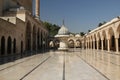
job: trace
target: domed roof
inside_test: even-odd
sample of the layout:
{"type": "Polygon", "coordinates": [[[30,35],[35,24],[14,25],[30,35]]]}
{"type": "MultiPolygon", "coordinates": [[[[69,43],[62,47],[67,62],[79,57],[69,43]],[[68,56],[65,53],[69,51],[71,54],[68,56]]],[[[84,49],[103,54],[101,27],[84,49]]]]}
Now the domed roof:
{"type": "Polygon", "coordinates": [[[80,34],[76,34],[75,37],[81,37],[81,35],[80,34]]]}
{"type": "Polygon", "coordinates": [[[63,25],[62,26],[59,30],[58,33],[58,35],[65,35],[69,34],[69,32],[67,28],[63,25]]]}

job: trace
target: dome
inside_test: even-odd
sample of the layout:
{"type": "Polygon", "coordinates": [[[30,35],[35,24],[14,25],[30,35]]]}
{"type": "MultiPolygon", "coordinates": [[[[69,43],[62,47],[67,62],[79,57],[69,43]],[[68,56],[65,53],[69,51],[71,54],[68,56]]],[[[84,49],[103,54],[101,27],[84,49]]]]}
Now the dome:
{"type": "Polygon", "coordinates": [[[75,37],[81,37],[81,35],[80,34],[76,34],[75,37]]]}
{"type": "Polygon", "coordinates": [[[59,30],[58,33],[58,35],[65,35],[69,34],[69,32],[67,28],[63,25],[62,26],[59,30]]]}

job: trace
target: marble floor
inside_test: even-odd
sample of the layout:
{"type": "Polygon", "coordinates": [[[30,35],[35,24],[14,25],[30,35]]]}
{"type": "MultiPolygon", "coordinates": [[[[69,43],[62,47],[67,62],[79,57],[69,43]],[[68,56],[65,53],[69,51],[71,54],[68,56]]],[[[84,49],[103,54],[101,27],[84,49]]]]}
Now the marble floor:
{"type": "Polygon", "coordinates": [[[18,61],[8,63],[3,65],[0,65],[0,80],[120,80],[120,55],[115,55],[114,53],[104,52],[106,51],[89,50],[75,49],[71,49],[67,52],[57,51],[53,51],[47,52],[43,54],[39,54],[22,59],[16,60],[18,61]]]}

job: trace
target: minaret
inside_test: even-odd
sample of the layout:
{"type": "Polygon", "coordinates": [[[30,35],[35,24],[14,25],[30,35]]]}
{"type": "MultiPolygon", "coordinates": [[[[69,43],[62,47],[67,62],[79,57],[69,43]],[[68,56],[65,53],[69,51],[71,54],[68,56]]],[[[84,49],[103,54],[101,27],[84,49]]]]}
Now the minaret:
{"type": "Polygon", "coordinates": [[[40,17],[40,0],[35,0],[35,15],[36,19],[38,19],[39,21],[40,17]]]}
{"type": "Polygon", "coordinates": [[[63,25],[65,25],[64,22],[64,18],[63,21],[63,25]]]}

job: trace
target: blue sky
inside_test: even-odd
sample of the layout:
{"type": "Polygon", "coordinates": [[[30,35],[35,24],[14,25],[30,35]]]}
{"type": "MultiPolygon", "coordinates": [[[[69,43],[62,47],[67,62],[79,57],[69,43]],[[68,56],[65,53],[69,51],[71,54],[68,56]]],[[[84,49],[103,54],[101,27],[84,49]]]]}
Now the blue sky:
{"type": "Polygon", "coordinates": [[[40,4],[40,16],[42,21],[47,21],[51,23],[56,24],[60,26],[62,25],[62,21],[64,18],[65,22],[65,26],[69,29],[70,32],[78,33],[84,31],[82,32],[87,32],[90,28],[91,30],[97,27],[98,23],[105,21],[109,21],[114,18],[118,16],[120,16],[120,0],[39,0],[41,1],[40,4]]]}

